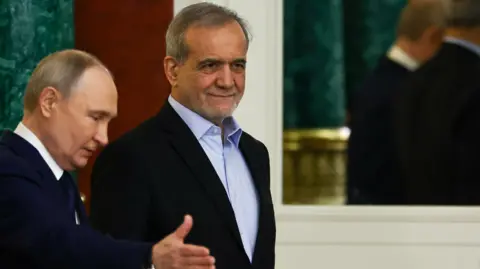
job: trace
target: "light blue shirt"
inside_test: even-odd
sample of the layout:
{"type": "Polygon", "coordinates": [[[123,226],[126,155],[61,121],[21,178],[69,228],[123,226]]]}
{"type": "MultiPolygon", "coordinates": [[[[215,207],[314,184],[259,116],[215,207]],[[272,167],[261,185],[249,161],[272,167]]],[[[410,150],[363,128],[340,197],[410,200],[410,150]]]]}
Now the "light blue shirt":
{"type": "Polygon", "coordinates": [[[448,43],[450,43],[458,45],[466,48],[470,50],[480,56],[480,46],[477,45],[473,43],[462,39],[451,37],[446,37],[445,40],[448,43]]]}
{"type": "Polygon", "coordinates": [[[224,133],[224,140],[222,143],[222,132],[221,128],[180,104],[170,95],[168,101],[173,108],[190,128],[205,152],[214,168],[224,187],[228,196],[233,209],[245,251],[251,262],[253,254],[258,230],[258,202],[257,193],[248,167],[239,148],[239,144],[242,131],[237,122],[231,116],[223,121],[224,133]]]}

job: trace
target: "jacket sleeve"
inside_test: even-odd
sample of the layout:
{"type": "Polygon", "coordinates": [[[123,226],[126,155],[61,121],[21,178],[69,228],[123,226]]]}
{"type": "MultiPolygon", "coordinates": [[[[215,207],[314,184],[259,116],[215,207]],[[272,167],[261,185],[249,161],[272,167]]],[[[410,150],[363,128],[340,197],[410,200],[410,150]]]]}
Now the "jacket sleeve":
{"type": "Polygon", "coordinates": [[[124,241],[118,241],[94,231],[91,227],[84,225],[79,226],[62,219],[55,214],[55,206],[45,198],[39,186],[30,180],[22,177],[0,177],[0,249],[5,250],[9,254],[44,268],[63,268],[94,269],[98,268],[139,269],[148,261],[151,254],[152,243],[136,243],[124,241]]]}

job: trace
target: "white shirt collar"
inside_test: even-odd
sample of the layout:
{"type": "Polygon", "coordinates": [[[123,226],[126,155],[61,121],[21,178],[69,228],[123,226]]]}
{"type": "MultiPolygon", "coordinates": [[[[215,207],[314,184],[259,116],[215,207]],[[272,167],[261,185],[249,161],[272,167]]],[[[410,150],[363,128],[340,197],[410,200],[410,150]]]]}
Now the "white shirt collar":
{"type": "Polygon", "coordinates": [[[455,45],[461,46],[470,50],[480,56],[480,46],[469,41],[462,39],[449,36],[448,35],[445,39],[445,42],[450,43],[457,44],[455,45]]]}
{"type": "Polygon", "coordinates": [[[391,60],[401,65],[411,71],[417,70],[416,69],[420,66],[419,62],[414,59],[410,56],[403,50],[399,47],[395,45],[388,51],[387,55],[391,60]]]}
{"type": "Polygon", "coordinates": [[[20,122],[14,132],[21,137],[31,144],[40,154],[51,170],[55,176],[58,181],[62,175],[64,171],[55,161],[43,144],[33,132],[20,122]]]}

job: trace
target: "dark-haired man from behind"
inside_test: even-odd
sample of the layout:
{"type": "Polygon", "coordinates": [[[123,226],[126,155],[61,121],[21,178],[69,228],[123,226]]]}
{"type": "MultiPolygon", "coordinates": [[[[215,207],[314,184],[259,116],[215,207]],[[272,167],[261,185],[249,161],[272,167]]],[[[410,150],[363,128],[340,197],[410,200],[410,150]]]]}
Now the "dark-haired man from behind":
{"type": "Polygon", "coordinates": [[[397,28],[397,39],[386,55],[382,57],[375,68],[355,95],[351,120],[351,133],[348,146],[347,187],[347,204],[375,204],[379,205],[396,204],[401,204],[405,202],[399,175],[397,158],[394,143],[394,119],[393,106],[399,90],[398,86],[420,66],[428,60],[436,53],[442,42],[444,29],[445,9],[441,0],[413,0],[408,3],[401,12],[397,28]]]}

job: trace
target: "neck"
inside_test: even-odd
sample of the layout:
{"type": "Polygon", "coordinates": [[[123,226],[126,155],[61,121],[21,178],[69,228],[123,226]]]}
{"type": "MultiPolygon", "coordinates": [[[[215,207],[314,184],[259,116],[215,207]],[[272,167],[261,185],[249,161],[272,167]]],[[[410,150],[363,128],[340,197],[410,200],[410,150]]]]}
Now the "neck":
{"type": "Polygon", "coordinates": [[[477,45],[480,45],[480,27],[471,28],[451,27],[453,28],[448,28],[446,31],[446,36],[460,39],[473,43],[477,45]]]}
{"type": "Polygon", "coordinates": [[[35,115],[31,114],[33,113],[27,112],[25,110],[24,114],[24,118],[23,116],[21,123],[26,127],[43,143],[44,143],[42,133],[42,127],[41,129],[42,124],[40,124],[38,120],[35,119],[35,115]]]}
{"type": "Polygon", "coordinates": [[[21,122],[27,128],[33,133],[49,152],[52,156],[53,157],[54,156],[53,151],[52,153],[50,149],[51,144],[49,142],[51,139],[46,135],[44,134],[49,133],[44,130],[49,127],[47,127],[47,126],[38,115],[35,114],[35,112],[32,113],[24,111],[24,116],[21,122]]]}
{"type": "Polygon", "coordinates": [[[57,177],[60,176],[55,173],[61,171],[58,169],[66,170],[70,170],[72,169],[67,169],[58,162],[59,159],[52,150],[53,149],[54,141],[53,137],[49,136],[48,126],[42,116],[34,113],[25,112],[23,118],[21,122],[36,138],[35,140],[29,141],[37,148],[44,159],[57,177]],[[39,141],[42,145],[37,145],[39,141]],[[38,148],[39,146],[45,149],[38,148]],[[46,152],[47,154],[43,154],[46,152]]]}
{"type": "Polygon", "coordinates": [[[420,62],[422,61],[422,56],[421,58],[420,54],[416,48],[416,46],[415,42],[408,39],[406,38],[400,37],[396,40],[395,45],[397,46],[401,49],[409,56],[415,60],[415,61],[420,62]]]}

